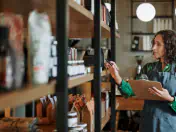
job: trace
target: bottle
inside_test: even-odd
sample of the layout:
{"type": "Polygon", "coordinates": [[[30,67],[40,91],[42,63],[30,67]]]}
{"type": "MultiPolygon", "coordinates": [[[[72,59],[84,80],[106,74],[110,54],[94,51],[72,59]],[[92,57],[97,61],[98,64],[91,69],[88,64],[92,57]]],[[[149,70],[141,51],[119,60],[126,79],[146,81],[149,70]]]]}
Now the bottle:
{"type": "Polygon", "coordinates": [[[31,41],[29,48],[30,46],[30,57],[32,61],[31,69],[32,75],[32,80],[33,84],[43,84],[48,83],[49,75],[49,70],[50,56],[50,52],[52,40],[51,31],[51,26],[50,24],[48,15],[44,12],[39,12],[36,10],[35,10],[31,12],[29,18],[29,33],[30,43],[31,41]]]}

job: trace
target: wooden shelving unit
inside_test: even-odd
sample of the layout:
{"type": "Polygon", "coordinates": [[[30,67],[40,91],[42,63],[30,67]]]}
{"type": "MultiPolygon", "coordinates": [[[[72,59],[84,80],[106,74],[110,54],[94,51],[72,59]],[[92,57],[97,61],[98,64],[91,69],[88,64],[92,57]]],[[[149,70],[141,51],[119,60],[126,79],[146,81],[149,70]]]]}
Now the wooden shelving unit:
{"type": "MultiPolygon", "coordinates": [[[[4,108],[11,107],[11,108],[17,106],[21,106],[19,105],[25,104],[32,101],[33,100],[39,99],[39,98],[48,94],[53,94],[55,93],[55,89],[56,81],[54,80],[48,84],[35,86],[34,87],[30,86],[28,86],[22,89],[20,89],[16,91],[0,95],[0,111],[4,109],[4,108]],[[7,103],[4,103],[5,102],[7,103]]],[[[68,83],[68,88],[72,88],[79,85],[89,81],[93,80],[93,74],[89,74],[80,76],[77,77],[73,77],[69,78],[68,83]]],[[[107,74],[107,72],[105,71],[103,71],[101,75],[102,76],[108,75],[107,74]]]]}
{"type": "MultiPolygon", "coordinates": [[[[82,6],[78,4],[73,0],[68,0],[68,9],[69,7],[68,16],[69,19],[68,24],[68,28],[67,28],[62,31],[66,31],[68,29],[69,37],[70,38],[92,38],[95,36],[94,27],[94,15],[89,11],[82,6]]],[[[26,86],[25,88],[15,91],[8,93],[4,93],[0,95],[0,111],[1,111],[8,107],[12,108],[18,106],[28,103],[34,100],[36,100],[43,96],[50,94],[55,94],[53,93],[58,92],[58,88],[57,90],[55,89],[56,85],[56,81],[54,80],[48,84],[33,86],[26,86]]],[[[31,4],[25,4],[24,7],[20,8],[18,4],[14,4],[19,2],[20,1],[16,0],[12,4],[11,1],[6,2],[5,0],[2,1],[3,5],[1,10],[3,10],[8,7],[13,7],[13,11],[16,12],[21,13],[24,17],[25,25],[24,29],[25,28],[27,27],[26,23],[27,23],[28,14],[31,10],[31,4]]],[[[74,87],[94,79],[94,75],[92,72],[91,74],[83,75],[84,76],[73,77],[69,78],[68,83],[68,88],[70,89],[74,87]]],[[[110,28],[105,22],[101,21],[100,26],[101,24],[101,32],[102,38],[109,38],[111,37],[111,33],[110,28]]],[[[54,18],[55,18],[56,12],[55,5],[57,5],[58,4],[52,2],[48,2],[48,4],[51,4],[46,8],[50,8],[48,14],[51,13],[53,17],[54,18]]],[[[109,112],[107,112],[105,117],[102,120],[101,128],[103,128],[110,118],[110,110],[109,108],[109,112]]],[[[53,25],[53,29],[56,29],[56,22],[58,25],[58,21],[54,20],[53,25]]],[[[105,70],[101,74],[101,76],[104,76],[108,74],[105,70]]],[[[118,39],[121,36],[116,31],[115,35],[118,39]]],[[[67,87],[64,86],[60,88],[62,88],[65,90],[63,93],[67,93],[65,91],[67,91],[67,87]]],[[[67,104],[63,101],[60,105],[64,106],[67,104]]],[[[66,94],[62,96],[65,100],[67,98],[66,94]]],[[[62,10],[57,12],[58,14],[62,12],[62,10]]],[[[61,49],[66,49],[67,47],[62,46],[65,47],[61,49]]],[[[61,42],[64,46],[64,42],[61,41],[61,42]]],[[[68,15],[63,15],[64,16],[63,18],[68,15]]],[[[59,112],[63,114],[63,111],[59,112]]],[[[58,8],[56,9],[61,9],[62,8],[58,8]]],[[[65,38],[66,34],[63,38],[65,38]]],[[[65,114],[63,117],[65,118],[65,114]]],[[[65,25],[65,21],[64,24],[62,25],[65,25]]],[[[114,25],[116,24],[111,24],[114,25]]]]}
{"type": "MultiPolygon", "coordinates": [[[[82,6],[81,6],[72,0],[69,0],[69,14],[70,18],[69,31],[69,37],[72,38],[92,38],[94,35],[94,21],[93,14],[82,6]]],[[[101,23],[102,37],[103,38],[110,38],[110,27],[107,25],[102,21],[101,23]]],[[[119,38],[120,36],[117,32],[115,36],[119,38]]]]}

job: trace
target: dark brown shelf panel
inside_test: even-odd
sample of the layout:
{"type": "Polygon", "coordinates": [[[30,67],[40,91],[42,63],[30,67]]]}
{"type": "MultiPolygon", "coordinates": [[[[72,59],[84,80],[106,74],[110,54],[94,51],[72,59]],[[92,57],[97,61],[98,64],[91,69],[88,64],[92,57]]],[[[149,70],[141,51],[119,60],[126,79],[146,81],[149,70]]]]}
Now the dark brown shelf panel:
{"type": "Polygon", "coordinates": [[[135,51],[131,50],[131,52],[152,52],[152,50],[137,50],[135,51]]]}
{"type": "MultiPolygon", "coordinates": [[[[154,19],[157,18],[161,18],[165,19],[169,18],[173,18],[173,16],[155,16],[154,19]]],[[[137,16],[131,16],[131,18],[136,19],[138,19],[137,16]]]]}
{"type": "Polygon", "coordinates": [[[135,32],[130,33],[133,35],[155,35],[155,33],[147,33],[135,32]]]}
{"type": "MultiPolygon", "coordinates": [[[[160,2],[169,3],[173,1],[171,0],[147,0],[147,2],[160,2]]],[[[131,2],[143,2],[145,1],[138,0],[134,0],[131,2]]]]}

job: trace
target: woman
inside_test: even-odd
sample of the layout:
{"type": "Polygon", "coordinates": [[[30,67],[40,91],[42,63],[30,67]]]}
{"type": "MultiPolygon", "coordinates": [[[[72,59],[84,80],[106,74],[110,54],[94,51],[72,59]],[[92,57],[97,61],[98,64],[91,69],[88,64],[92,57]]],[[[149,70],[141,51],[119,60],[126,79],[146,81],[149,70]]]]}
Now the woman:
{"type": "MultiPolygon", "coordinates": [[[[176,34],[174,31],[170,30],[163,30],[156,33],[156,34],[152,42],[152,46],[153,56],[158,61],[151,63],[146,64],[143,68],[142,70],[142,74],[146,74],[148,76],[149,80],[157,81],[161,82],[161,83],[163,87],[162,91],[159,90],[154,87],[153,88],[149,88],[148,91],[156,96],[162,97],[164,101],[146,100],[145,99],[144,107],[142,113],[140,128],[140,132],[176,132],[176,71],[176,38],[176,34]]],[[[129,97],[134,96],[134,94],[130,85],[130,84],[122,79],[119,74],[118,68],[115,63],[111,61],[112,65],[105,63],[105,67],[110,70],[111,76],[112,76],[119,87],[119,89],[124,96],[129,97]]]]}

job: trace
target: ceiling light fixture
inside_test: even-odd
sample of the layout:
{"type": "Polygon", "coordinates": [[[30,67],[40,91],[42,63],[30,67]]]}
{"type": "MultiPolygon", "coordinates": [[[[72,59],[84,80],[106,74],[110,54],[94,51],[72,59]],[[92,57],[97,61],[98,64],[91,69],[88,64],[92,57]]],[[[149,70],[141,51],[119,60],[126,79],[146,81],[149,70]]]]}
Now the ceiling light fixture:
{"type": "Polygon", "coordinates": [[[147,3],[146,2],[141,4],[137,7],[136,13],[137,17],[142,21],[146,22],[150,21],[155,17],[156,13],[155,7],[151,4],[149,3],[147,3]]]}

